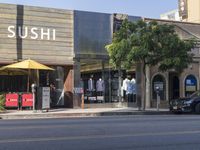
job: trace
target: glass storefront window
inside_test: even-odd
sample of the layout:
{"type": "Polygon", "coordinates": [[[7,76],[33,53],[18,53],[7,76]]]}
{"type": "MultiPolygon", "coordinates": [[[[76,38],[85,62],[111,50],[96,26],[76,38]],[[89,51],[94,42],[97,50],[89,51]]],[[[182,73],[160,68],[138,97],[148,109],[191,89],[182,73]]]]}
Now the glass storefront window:
{"type": "Polygon", "coordinates": [[[189,96],[197,90],[197,81],[194,75],[188,75],[185,80],[185,95],[186,97],[189,96]]]}
{"type": "Polygon", "coordinates": [[[84,95],[85,103],[103,103],[108,101],[109,99],[109,72],[108,68],[104,68],[104,62],[95,60],[94,61],[88,60],[82,60],[81,63],[81,78],[82,84],[84,91],[84,95]]]}
{"type": "Polygon", "coordinates": [[[56,107],[65,105],[64,104],[64,75],[65,71],[64,67],[60,66],[55,66],[57,67],[51,67],[55,69],[54,71],[40,71],[39,78],[39,86],[42,87],[46,86],[50,86],[50,95],[51,107],[56,107]]]}
{"type": "MultiPolygon", "coordinates": [[[[89,60],[83,59],[85,60],[80,60],[81,66],[81,80],[84,91],[84,99],[85,103],[110,103],[119,102],[119,94],[122,94],[122,92],[119,93],[119,73],[118,71],[113,69],[109,64],[108,59],[107,61],[99,60],[89,60]]],[[[121,78],[122,82],[126,75],[126,71],[122,71],[122,80],[121,78]]]]}
{"type": "Polygon", "coordinates": [[[1,75],[0,78],[0,91],[1,93],[8,92],[26,92],[27,90],[27,75],[1,75]]]}

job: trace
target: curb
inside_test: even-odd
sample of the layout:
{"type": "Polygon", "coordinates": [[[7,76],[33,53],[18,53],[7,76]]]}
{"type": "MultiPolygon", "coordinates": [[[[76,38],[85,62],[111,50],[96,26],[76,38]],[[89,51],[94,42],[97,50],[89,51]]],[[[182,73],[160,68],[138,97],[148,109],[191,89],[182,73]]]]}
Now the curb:
{"type": "Polygon", "coordinates": [[[172,114],[171,112],[167,111],[134,111],[130,111],[128,112],[103,112],[85,113],[62,113],[50,114],[46,113],[40,114],[42,113],[36,114],[20,114],[10,115],[2,114],[0,115],[0,119],[33,119],[50,118],[65,118],[82,117],[92,117],[109,116],[115,116],[132,115],[168,115],[172,114]]]}
{"type": "Polygon", "coordinates": [[[166,115],[173,114],[171,112],[167,111],[137,111],[135,112],[105,112],[101,113],[102,116],[113,115],[166,115]]]}

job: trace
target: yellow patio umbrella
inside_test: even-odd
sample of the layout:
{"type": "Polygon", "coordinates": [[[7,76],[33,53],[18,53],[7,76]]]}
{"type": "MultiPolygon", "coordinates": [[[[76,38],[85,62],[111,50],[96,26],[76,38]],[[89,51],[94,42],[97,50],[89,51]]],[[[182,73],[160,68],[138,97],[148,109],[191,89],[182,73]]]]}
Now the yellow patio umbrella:
{"type": "Polygon", "coordinates": [[[4,69],[0,68],[0,76],[4,76],[2,75],[6,76],[4,75],[8,76],[21,75],[27,75],[28,73],[28,71],[20,69],[4,69]]]}
{"type": "Polygon", "coordinates": [[[12,64],[5,66],[1,67],[0,70],[9,69],[27,69],[28,71],[28,79],[27,88],[27,92],[29,89],[29,79],[30,71],[31,69],[38,70],[54,70],[54,69],[42,64],[30,59],[29,59],[27,60],[26,60],[12,64]]]}
{"type": "Polygon", "coordinates": [[[19,68],[17,69],[29,69],[44,70],[54,70],[54,69],[44,65],[33,60],[29,59],[27,60],[26,60],[12,64],[2,67],[2,69],[11,69],[11,68],[15,69],[19,68]]]}

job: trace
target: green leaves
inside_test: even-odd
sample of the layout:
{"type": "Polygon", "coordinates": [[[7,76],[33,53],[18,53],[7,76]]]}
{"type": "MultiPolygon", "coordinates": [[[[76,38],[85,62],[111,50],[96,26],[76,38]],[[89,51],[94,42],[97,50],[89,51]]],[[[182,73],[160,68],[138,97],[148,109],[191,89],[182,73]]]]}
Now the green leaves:
{"type": "Polygon", "coordinates": [[[141,20],[135,23],[125,20],[122,25],[119,31],[114,34],[113,41],[110,45],[106,46],[108,52],[110,57],[110,61],[114,67],[119,68],[123,68],[128,69],[136,62],[140,62],[146,65],[153,66],[157,65],[161,71],[166,71],[170,69],[174,69],[177,71],[181,71],[188,66],[188,64],[192,62],[192,56],[190,52],[192,48],[194,48],[196,44],[195,40],[189,40],[185,41],[180,39],[176,33],[173,25],[165,24],[159,24],[155,21],[149,22],[145,22],[141,20]]]}
{"type": "Polygon", "coordinates": [[[5,96],[6,95],[2,94],[0,96],[0,111],[4,110],[5,108],[4,109],[5,103],[5,96]]]}

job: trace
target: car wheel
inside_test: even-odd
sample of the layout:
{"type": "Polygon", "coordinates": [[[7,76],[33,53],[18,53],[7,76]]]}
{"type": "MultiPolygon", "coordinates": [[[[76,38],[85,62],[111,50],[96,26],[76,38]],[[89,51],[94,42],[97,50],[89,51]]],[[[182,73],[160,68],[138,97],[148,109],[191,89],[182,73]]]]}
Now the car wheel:
{"type": "Polygon", "coordinates": [[[197,105],[196,103],[195,109],[195,113],[200,114],[200,103],[198,103],[197,105]]]}

